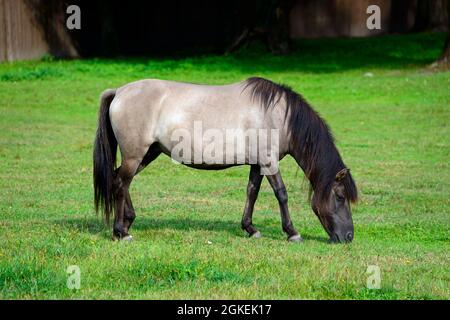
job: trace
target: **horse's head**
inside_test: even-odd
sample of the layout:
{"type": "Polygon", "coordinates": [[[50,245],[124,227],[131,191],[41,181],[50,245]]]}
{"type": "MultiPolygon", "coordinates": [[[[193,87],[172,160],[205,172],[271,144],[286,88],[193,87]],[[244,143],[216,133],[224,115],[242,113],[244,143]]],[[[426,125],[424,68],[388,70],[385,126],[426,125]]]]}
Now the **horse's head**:
{"type": "Polygon", "coordinates": [[[319,219],[324,228],[328,234],[331,242],[351,242],[354,237],[354,229],[351,210],[350,203],[355,200],[352,196],[346,189],[349,180],[354,185],[348,169],[346,168],[338,172],[333,182],[328,196],[324,196],[321,204],[317,198],[318,197],[313,196],[311,204],[313,210],[319,219]]]}

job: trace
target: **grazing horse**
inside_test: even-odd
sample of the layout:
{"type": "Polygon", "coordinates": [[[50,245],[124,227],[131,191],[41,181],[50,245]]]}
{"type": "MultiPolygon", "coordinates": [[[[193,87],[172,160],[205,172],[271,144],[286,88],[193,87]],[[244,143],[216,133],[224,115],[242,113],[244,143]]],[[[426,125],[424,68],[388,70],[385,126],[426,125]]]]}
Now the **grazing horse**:
{"type": "Polygon", "coordinates": [[[330,238],[330,242],[349,242],[353,240],[354,232],[350,203],[357,201],[357,188],[350,172],[345,166],[335,145],[333,137],[326,123],[308,104],[300,95],[289,88],[261,78],[250,78],[242,82],[220,86],[210,86],[152,79],[134,82],[117,89],[109,89],[102,94],[93,157],[93,173],[96,210],[102,209],[107,221],[114,212],[113,239],[130,240],[129,230],[135,218],[135,213],[130,196],[129,189],[133,177],[163,153],[175,160],[193,168],[217,170],[244,164],[251,165],[247,190],[247,198],[241,225],[251,238],[262,236],[252,223],[253,211],[263,177],[266,176],[279,203],[283,231],[287,234],[288,241],[298,242],[303,240],[294,227],[289,214],[287,192],[278,167],[278,161],[288,154],[294,158],[310,182],[312,194],[311,206],[330,238]],[[232,145],[236,141],[228,138],[224,144],[221,134],[225,135],[230,129],[237,133],[234,137],[246,139],[249,132],[256,136],[257,142],[238,150],[232,145]],[[206,134],[190,143],[191,137],[199,127],[215,134],[206,134]],[[121,153],[121,166],[116,167],[117,145],[121,153]],[[260,137],[268,135],[266,130],[275,131],[268,142],[260,137]]]}

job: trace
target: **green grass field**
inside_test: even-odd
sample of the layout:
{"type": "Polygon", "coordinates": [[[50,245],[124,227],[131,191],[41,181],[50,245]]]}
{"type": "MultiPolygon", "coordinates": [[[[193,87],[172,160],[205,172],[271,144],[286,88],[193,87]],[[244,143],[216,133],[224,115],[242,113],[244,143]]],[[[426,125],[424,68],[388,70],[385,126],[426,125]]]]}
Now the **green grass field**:
{"type": "Polygon", "coordinates": [[[282,57],[272,56],[256,45],[230,56],[207,56],[167,59],[157,58],[62,61],[50,60],[0,64],[0,298],[51,299],[59,298],[232,299],[243,298],[272,299],[450,299],[450,131],[450,72],[430,72],[427,66],[439,55],[444,39],[443,33],[363,39],[311,40],[297,42],[295,54],[282,57]],[[291,158],[281,161],[281,168],[288,190],[292,219],[305,240],[302,244],[287,243],[282,232],[277,202],[268,183],[264,180],[253,220],[263,235],[262,239],[247,239],[240,227],[249,167],[240,167],[218,172],[200,171],[173,164],[168,157],[161,157],[135,178],[131,191],[138,217],[131,231],[135,239],[132,243],[111,242],[111,231],[93,211],[92,144],[96,128],[99,95],[105,89],[143,78],[157,78],[222,85],[255,75],[285,83],[304,95],[330,124],[345,162],[351,168],[360,190],[361,200],[354,208],[355,240],[351,245],[329,245],[325,232],[307,203],[308,183],[291,158]],[[81,270],[81,289],[68,290],[66,267],[77,264],[81,270]],[[381,290],[367,289],[367,270],[371,264],[381,269],[381,290]]]}

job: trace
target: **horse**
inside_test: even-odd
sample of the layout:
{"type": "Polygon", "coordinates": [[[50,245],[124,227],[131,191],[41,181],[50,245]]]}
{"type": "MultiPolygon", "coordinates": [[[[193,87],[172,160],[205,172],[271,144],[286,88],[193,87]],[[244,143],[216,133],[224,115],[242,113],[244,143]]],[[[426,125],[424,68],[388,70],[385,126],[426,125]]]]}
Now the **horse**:
{"type": "Polygon", "coordinates": [[[279,205],[282,228],[290,242],[303,242],[302,236],[294,227],[288,209],[288,195],[277,163],[287,155],[293,157],[310,182],[310,205],[329,237],[329,241],[335,243],[351,242],[355,236],[350,204],[357,201],[358,191],[349,169],[345,165],[339,153],[328,125],[303,97],[288,86],[257,77],[253,77],[240,82],[224,85],[205,85],[155,79],[146,79],[127,84],[117,89],[108,89],[101,95],[97,131],[94,144],[93,165],[94,201],[96,211],[102,210],[105,218],[109,224],[111,214],[115,214],[112,232],[114,240],[132,240],[129,230],[136,217],[129,190],[132,178],[162,154],[169,156],[176,162],[193,168],[205,170],[219,170],[239,165],[250,165],[246,202],[240,226],[251,237],[258,238],[262,236],[253,224],[252,219],[255,202],[264,176],[268,179],[279,205]],[[223,138],[217,137],[234,129],[235,137],[256,142],[240,148],[234,148],[233,139],[224,143],[223,138]],[[198,125],[215,133],[192,140],[190,136],[194,135],[198,125]],[[117,146],[121,153],[121,165],[116,167],[117,146]],[[268,130],[276,132],[268,139],[263,139],[268,130]],[[253,138],[246,136],[253,132],[253,138]]]}

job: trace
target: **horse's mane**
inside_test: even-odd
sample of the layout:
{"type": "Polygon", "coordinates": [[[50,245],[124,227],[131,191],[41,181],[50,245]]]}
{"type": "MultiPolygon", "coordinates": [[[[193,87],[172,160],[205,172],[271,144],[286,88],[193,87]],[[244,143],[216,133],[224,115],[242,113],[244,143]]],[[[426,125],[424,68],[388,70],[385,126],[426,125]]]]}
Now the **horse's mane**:
{"type": "MultiPolygon", "coordinates": [[[[301,95],[295,92],[289,87],[285,85],[277,84],[273,82],[262,78],[253,77],[246,80],[244,90],[250,89],[251,99],[257,99],[264,108],[268,109],[274,106],[284,97],[287,107],[285,117],[291,136],[291,148],[297,152],[299,157],[299,163],[310,182],[315,195],[321,203],[326,203],[326,199],[331,191],[337,173],[346,167],[345,166],[335,145],[333,136],[327,124],[311,106],[306,101],[301,95]]],[[[354,202],[358,199],[357,190],[354,180],[349,172],[341,182],[345,189],[346,197],[349,201],[354,202]]]]}

